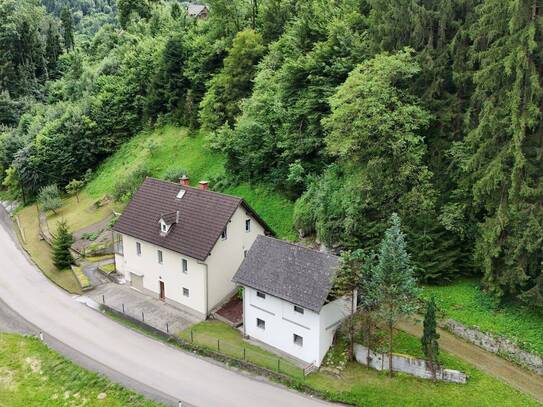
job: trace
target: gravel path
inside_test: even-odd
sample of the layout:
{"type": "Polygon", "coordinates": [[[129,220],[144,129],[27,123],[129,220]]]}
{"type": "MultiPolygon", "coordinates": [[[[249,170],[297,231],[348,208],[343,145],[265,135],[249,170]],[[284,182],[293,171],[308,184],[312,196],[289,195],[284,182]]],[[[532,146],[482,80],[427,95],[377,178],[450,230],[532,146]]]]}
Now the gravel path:
{"type": "MultiPolygon", "coordinates": [[[[543,377],[528,371],[506,360],[465,341],[442,329],[438,329],[440,336],[439,342],[440,348],[448,352],[469,363],[484,372],[501,380],[523,392],[532,396],[541,403],[543,403],[543,377]]],[[[410,334],[420,337],[422,334],[422,322],[419,320],[400,321],[398,328],[410,334]]]]}

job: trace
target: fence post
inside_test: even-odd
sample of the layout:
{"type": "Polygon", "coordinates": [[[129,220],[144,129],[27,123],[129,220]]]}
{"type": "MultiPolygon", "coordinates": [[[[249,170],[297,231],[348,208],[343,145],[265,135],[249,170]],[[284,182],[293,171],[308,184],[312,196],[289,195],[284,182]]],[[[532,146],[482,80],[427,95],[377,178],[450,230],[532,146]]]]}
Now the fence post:
{"type": "Polygon", "coordinates": [[[102,295],[103,304],[105,305],[105,295],[102,295]]]}
{"type": "Polygon", "coordinates": [[[144,319],[144,313],[142,310],[142,322],[146,321],[144,319]]]}
{"type": "Polygon", "coordinates": [[[125,306],[123,302],[122,307],[122,312],[125,313],[125,306]]]}
{"type": "Polygon", "coordinates": [[[246,349],[247,348],[243,347],[243,360],[246,361],[246,349]]]}
{"type": "Polygon", "coordinates": [[[217,339],[217,350],[220,354],[220,341],[221,340],[217,339]]]}
{"type": "Polygon", "coordinates": [[[190,334],[191,343],[193,343],[193,331],[191,327],[190,334]]]}
{"type": "Polygon", "coordinates": [[[277,362],[277,371],[280,372],[280,360],[278,357],[277,362]]]}
{"type": "Polygon", "coordinates": [[[169,325],[170,324],[166,323],[166,330],[168,334],[169,332],[169,325]]]}

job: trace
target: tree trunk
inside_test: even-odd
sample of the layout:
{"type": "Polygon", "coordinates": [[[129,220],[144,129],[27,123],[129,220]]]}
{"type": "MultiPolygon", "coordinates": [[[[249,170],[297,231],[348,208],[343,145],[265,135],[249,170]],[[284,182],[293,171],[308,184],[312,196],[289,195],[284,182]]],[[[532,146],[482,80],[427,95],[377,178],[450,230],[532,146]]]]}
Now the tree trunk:
{"type": "Polygon", "coordinates": [[[393,372],[392,353],[393,331],[393,325],[391,324],[389,324],[389,347],[388,351],[389,355],[389,377],[393,377],[393,372]]]}
{"type": "Polygon", "coordinates": [[[350,348],[349,346],[349,361],[352,361],[354,356],[354,320],[353,322],[354,316],[354,293],[351,297],[351,312],[349,324],[350,348]]]}

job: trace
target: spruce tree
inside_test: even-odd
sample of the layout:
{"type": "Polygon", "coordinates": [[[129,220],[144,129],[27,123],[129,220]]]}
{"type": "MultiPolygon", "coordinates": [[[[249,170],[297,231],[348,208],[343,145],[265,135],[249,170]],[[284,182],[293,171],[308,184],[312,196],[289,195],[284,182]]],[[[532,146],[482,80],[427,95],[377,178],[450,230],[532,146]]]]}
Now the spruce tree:
{"type": "Polygon", "coordinates": [[[422,349],[432,373],[433,380],[436,380],[437,369],[439,362],[438,363],[439,347],[438,340],[440,336],[437,332],[436,327],[436,314],[435,298],[432,296],[428,302],[424,319],[424,326],[423,335],[421,339],[422,349]]]}
{"type": "Polygon", "coordinates": [[[379,255],[379,261],[375,269],[375,277],[378,288],[377,295],[380,307],[377,313],[380,317],[388,330],[388,341],[389,375],[393,376],[392,353],[393,334],[396,324],[401,318],[416,311],[415,302],[418,294],[418,290],[410,257],[406,249],[405,237],[401,230],[400,217],[394,213],[390,219],[391,225],[387,230],[380,246],[379,255]]]}
{"type": "Polygon", "coordinates": [[[543,146],[541,119],[543,112],[543,58],[543,33],[541,12],[542,8],[541,0],[516,1],[484,0],[477,11],[478,19],[471,32],[474,43],[472,65],[479,67],[474,77],[475,89],[472,99],[472,128],[463,143],[456,145],[453,153],[466,181],[461,186],[460,195],[472,200],[473,214],[480,220],[475,249],[476,258],[484,273],[483,282],[496,297],[517,296],[531,302],[531,306],[543,307],[542,296],[536,293],[542,275],[543,239],[543,161],[540,156],[543,146]]]}
{"type": "Polygon", "coordinates": [[[58,78],[58,60],[62,50],[60,42],[60,37],[56,27],[50,21],[49,23],[46,35],[46,40],[45,55],[47,62],[47,67],[48,75],[49,79],[54,79],[58,78]]]}
{"type": "Polygon", "coordinates": [[[70,267],[73,261],[73,259],[70,252],[70,248],[74,241],[73,237],[68,228],[67,222],[64,219],[58,222],[55,236],[54,236],[52,248],[53,262],[57,269],[62,270],[66,269],[70,267]]]}
{"type": "Polygon", "coordinates": [[[60,17],[62,24],[63,32],[64,46],[66,50],[72,50],[75,44],[74,41],[74,33],[73,20],[71,12],[68,7],[64,7],[61,13],[60,17]]]}

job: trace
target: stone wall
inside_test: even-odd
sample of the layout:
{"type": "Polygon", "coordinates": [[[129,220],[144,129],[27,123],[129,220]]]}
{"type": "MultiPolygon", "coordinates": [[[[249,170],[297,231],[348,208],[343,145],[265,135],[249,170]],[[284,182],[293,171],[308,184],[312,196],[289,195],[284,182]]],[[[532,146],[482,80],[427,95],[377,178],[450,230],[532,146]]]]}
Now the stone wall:
{"type": "MultiPolygon", "coordinates": [[[[426,361],[402,355],[393,354],[393,367],[394,371],[406,373],[421,378],[428,379],[432,379],[432,375],[431,371],[428,367],[426,361]]],[[[443,381],[465,384],[467,381],[467,376],[465,373],[455,370],[439,368],[437,372],[437,379],[443,381]]],[[[386,354],[370,351],[370,367],[379,370],[388,370],[388,355],[386,354]]],[[[355,343],[355,357],[358,362],[364,365],[367,365],[367,355],[368,349],[361,345],[355,343]]]]}
{"type": "Polygon", "coordinates": [[[442,324],[443,328],[464,339],[469,342],[474,344],[490,352],[503,355],[508,359],[538,374],[543,376],[543,358],[535,354],[522,350],[518,345],[507,339],[482,332],[475,328],[469,328],[459,322],[452,320],[447,320],[442,324]]]}

